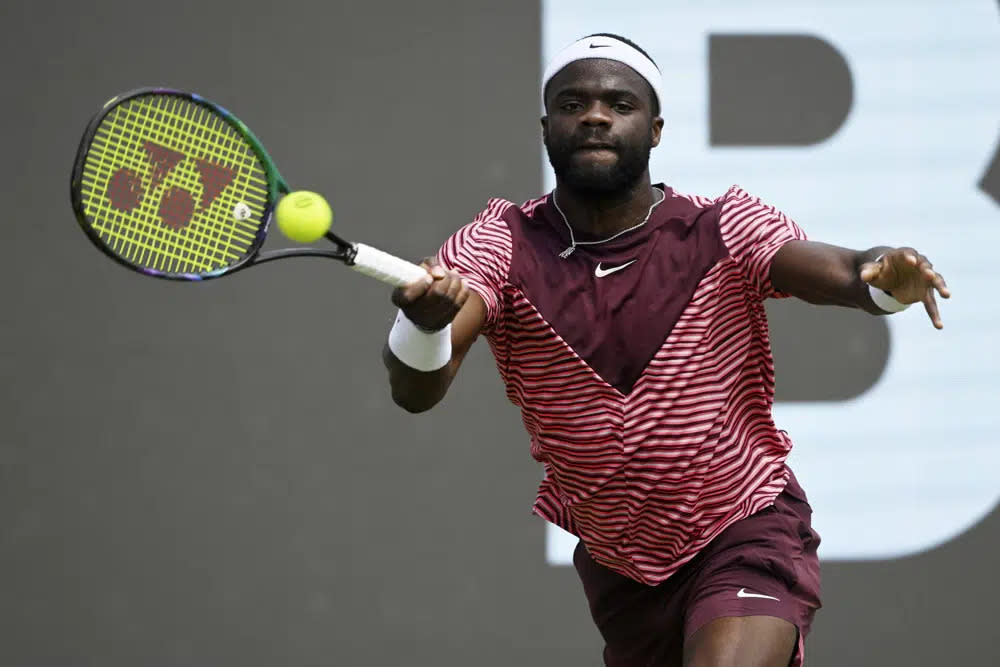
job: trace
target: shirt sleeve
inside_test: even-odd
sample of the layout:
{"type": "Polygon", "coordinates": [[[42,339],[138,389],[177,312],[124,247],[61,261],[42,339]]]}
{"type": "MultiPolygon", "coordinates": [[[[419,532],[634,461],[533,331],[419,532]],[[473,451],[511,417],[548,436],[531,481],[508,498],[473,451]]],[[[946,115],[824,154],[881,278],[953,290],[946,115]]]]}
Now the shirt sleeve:
{"type": "Polygon", "coordinates": [[[488,206],[470,223],[461,228],[445,241],[438,254],[438,260],[443,266],[460,274],[468,287],[483,299],[487,310],[484,331],[491,329],[499,317],[502,301],[502,289],[508,278],[512,254],[512,239],[510,229],[501,216],[503,211],[512,204],[498,200],[491,200],[488,206]]]}
{"type": "Polygon", "coordinates": [[[790,295],[775,290],[770,279],[771,265],[776,252],[787,243],[794,240],[808,240],[805,232],[782,212],[739,187],[734,185],[721,199],[720,220],[720,229],[724,241],[731,255],[743,268],[749,282],[762,299],[771,298],[784,298],[790,295]]]}

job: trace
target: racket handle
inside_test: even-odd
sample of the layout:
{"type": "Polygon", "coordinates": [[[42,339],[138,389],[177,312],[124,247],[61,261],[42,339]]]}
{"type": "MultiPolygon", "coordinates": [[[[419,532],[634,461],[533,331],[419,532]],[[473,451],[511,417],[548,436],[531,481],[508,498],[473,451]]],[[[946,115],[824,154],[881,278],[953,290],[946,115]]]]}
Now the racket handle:
{"type": "Polygon", "coordinates": [[[417,280],[428,273],[424,268],[362,243],[355,243],[354,248],[356,253],[353,260],[352,268],[360,273],[397,287],[406,285],[417,280]]]}

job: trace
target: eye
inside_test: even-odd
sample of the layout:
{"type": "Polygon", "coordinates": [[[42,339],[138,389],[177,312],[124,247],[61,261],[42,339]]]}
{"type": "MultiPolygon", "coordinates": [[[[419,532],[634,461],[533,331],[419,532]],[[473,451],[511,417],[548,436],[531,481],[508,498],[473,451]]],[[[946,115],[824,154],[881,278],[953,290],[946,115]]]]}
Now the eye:
{"type": "Polygon", "coordinates": [[[561,103],[559,107],[562,111],[569,113],[574,113],[579,111],[583,109],[583,105],[578,102],[574,101],[566,101],[561,103]]]}
{"type": "Polygon", "coordinates": [[[629,113],[635,109],[633,105],[628,102],[624,101],[618,101],[612,107],[615,112],[621,114],[625,114],[629,113]]]}

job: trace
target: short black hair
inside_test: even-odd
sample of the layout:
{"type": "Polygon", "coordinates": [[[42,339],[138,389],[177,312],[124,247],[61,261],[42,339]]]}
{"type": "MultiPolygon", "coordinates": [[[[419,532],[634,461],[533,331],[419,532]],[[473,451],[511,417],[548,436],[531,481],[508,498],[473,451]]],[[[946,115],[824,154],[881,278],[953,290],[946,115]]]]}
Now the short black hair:
{"type": "MultiPolygon", "coordinates": [[[[637,50],[654,64],[658,71],[660,67],[651,56],[640,46],[626,37],[612,33],[595,33],[586,36],[585,38],[594,37],[605,37],[617,40],[637,50]]],[[[659,116],[660,112],[660,101],[657,96],[651,85],[649,86],[653,103],[652,108],[653,116],[659,116]]]]}

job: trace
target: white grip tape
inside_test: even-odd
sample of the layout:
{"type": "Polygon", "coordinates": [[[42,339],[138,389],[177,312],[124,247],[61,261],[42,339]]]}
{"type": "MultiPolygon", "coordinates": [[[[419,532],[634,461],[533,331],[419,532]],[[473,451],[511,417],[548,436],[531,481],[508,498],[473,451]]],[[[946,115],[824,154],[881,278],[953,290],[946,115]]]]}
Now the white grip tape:
{"type": "Polygon", "coordinates": [[[361,243],[354,244],[356,254],[352,268],[363,274],[381,281],[398,287],[407,285],[428,274],[424,268],[407,261],[361,243]]]}

